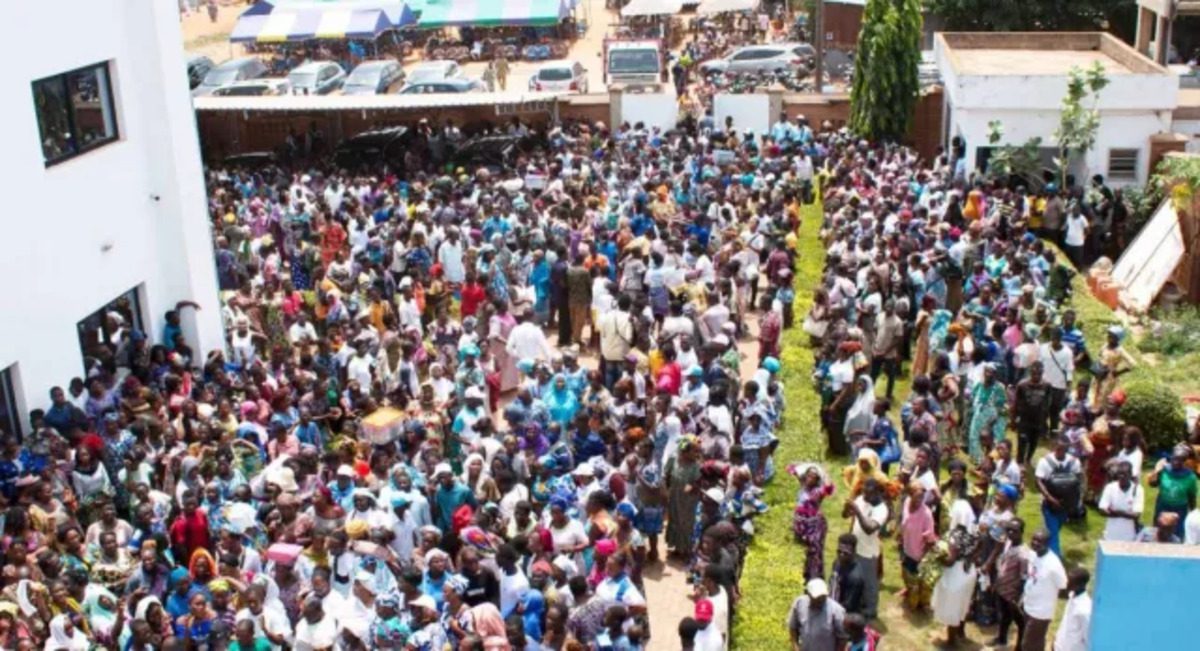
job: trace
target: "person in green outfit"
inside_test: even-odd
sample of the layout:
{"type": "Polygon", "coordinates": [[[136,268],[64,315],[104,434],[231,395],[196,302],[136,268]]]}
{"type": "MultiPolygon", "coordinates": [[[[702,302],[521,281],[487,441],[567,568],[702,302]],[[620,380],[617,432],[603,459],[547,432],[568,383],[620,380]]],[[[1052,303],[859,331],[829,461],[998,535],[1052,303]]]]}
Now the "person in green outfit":
{"type": "Polygon", "coordinates": [[[260,636],[256,636],[254,621],[250,619],[243,619],[237,623],[235,630],[235,640],[229,645],[229,651],[271,651],[271,646],[267,638],[260,636]]]}
{"type": "Polygon", "coordinates": [[[1182,539],[1184,535],[1184,521],[1189,511],[1195,507],[1197,499],[1198,483],[1196,473],[1185,465],[1191,451],[1187,445],[1181,443],[1175,447],[1169,460],[1160,460],[1148,478],[1150,486],[1160,488],[1156,501],[1154,518],[1157,523],[1160,514],[1166,512],[1178,514],[1175,535],[1182,539]]]}

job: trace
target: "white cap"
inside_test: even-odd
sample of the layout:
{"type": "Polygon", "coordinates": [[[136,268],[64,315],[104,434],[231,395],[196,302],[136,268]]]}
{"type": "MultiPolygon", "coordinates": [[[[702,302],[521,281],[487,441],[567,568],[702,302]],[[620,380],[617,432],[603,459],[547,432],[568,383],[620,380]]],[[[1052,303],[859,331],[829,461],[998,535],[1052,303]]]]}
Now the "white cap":
{"type": "Polygon", "coordinates": [[[806,585],[806,593],[809,597],[816,598],[824,597],[828,595],[828,587],[826,582],[820,578],[813,578],[806,585]]]}
{"type": "Polygon", "coordinates": [[[466,389],[464,393],[464,399],[475,399],[484,400],[485,396],[483,392],[478,387],[472,386],[466,389]]]}
{"type": "Polygon", "coordinates": [[[436,465],[433,474],[433,478],[437,478],[444,474],[448,474],[453,475],[453,470],[450,464],[444,462],[436,465]]]}
{"type": "Polygon", "coordinates": [[[577,476],[590,477],[595,476],[595,471],[590,463],[583,463],[574,469],[573,474],[577,476]]]}
{"type": "Polygon", "coordinates": [[[351,478],[355,477],[355,472],[351,466],[344,464],[339,466],[336,472],[336,476],[343,476],[351,478]]]}

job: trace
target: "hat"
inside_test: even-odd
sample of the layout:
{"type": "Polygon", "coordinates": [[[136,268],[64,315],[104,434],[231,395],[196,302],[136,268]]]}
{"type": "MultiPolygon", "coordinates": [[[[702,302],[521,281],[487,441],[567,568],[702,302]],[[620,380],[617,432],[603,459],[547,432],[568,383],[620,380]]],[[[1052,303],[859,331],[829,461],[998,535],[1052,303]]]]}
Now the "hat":
{"type": "Polygon", "coordinates": [[[411,504],[411,500],[406,496],[399,494],[393,494],[390,503],[393,508],[401,508],[411,504]]]}
{"type": "Polygon", "coordinates": [[[437,478],[444,474],[448,474],[453,475],[453,471],[451,465],[448,463],[443,462],[436,465],[432,476],[436,479],[437,478]]]}
{"type": "Polygon", "coordinates": [[[704,491],[703,495],[708,499],[719,504],[724,500],[725,495],[719,488],[710,488],[704,491]]]}
{"type": "Polygon", "coordinates": [[[419,608],[436,612],[438,608],[433,598],[428,595],[423,595],[409,603],[409,606],[413,608],[419,608]]]}
{"type": "Polygon", "coordinates": [[[593,467],[588,463],[584,463],[576,467],[572,474],[576,476],[587,477],[593,477],[595,473],[593,467]]]}
{"type": "Polygon", "coordinates": [[[818,578],[813,578],[806,585],[806,593],[809,597],[814,598],[826,597],[828,594],[828,587],[826,582],[822,579],[818,578]]]}
{"type": "Polygon", "coordinates": [[[686,372],[687,377],[703,377],[703,369],[698,365],[691,365],[686,372]]]}
{"type": "Polygon", "coordinates": [[[355,475],[355,473],[352,467],[345,464],[341,464],[338,468],[336,472],[336,476],[341,477],[345,477],[353,479],[355,475]]]}
{"type": "Polygon", "coordinates": [[[700,622],[712,622],[714,615],[714,607],[711,601],[707,599],[702,599],[696,602],[694,610],[694,619],[700,622]]]}
{"type": "Polygon", "coordinates": [[[774,357],[768,357],[763,360],[762,365],[769,373],[774,374],[779,372],[781,365],[779,360],[774,357]]]}
{"type": "Polygon", "coordinates": [[[473,386],[467,388],[464,393],[464,398],[470,400],[468,399],[473,399],[484,400],[485,396],[482,391],[477,387],[473,386]]]}
{"type": "Polygon", "coordinates": [[[284,493],[289,493],[298,491],[299,487],[295,478],[294,471],[289,467],[283,466],[274,470],[268,478],[269,483],[276,484],[284,493]]]}

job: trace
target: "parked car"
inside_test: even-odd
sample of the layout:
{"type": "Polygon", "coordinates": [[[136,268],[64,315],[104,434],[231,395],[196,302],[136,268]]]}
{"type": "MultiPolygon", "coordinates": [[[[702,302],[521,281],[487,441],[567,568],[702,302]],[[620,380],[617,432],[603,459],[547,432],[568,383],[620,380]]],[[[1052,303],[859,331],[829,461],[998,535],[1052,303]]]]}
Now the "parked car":
{"type": "Polygon", "coordinates": [[[210,95],[217,89],[241,81],[260,78],[267,73],[267,66],[260,60],[254,57],[243,57],[225,62],[212,68],[204,77],[203,82],[192,91],[194,96],[210,95]]]}
{"type": "Polygon", "coordinates": [[[383,161],[398,169],[403,169],[404,155],[416,135],[405,126],[396,126],[362,132],[343,141],[334,149],[333,158],[336,165],[343,168],[356,169],[364,165],[376,165],[383,161]]]}
{"type": "Polygon", "coordinates": [[[278,157],[276,153],[271,151],[257,151],[253,152],[247,152],[228,156],[221,161],[226,168],[236,168],[243,167],[256,170],[269,165],[275,165],[278,161],[278,157]]]}
{"type": "Polygon", "coordinates": [[[342,91],[344,95],[370,95],[387,93],[391,86],[404,78],[404,74],[399,63],[394,60],[369,60],[363,62],[353,69],[346,78],[342,91]]]}
{"type": "Polygon", "coordinates": [[[195,55],[188,58],[187,63],[187,71],[189,82],[189,89],[196,89],[203,81],[208,72],[214,67],[214,63],[209,57],[201,55],[195,55]]]}
{"type": "Polygon", "coordinates": [[[462,76],[461,69],[455,61],[449,60],[432,60],[414,65],[406,74],[406,83],[411,84],[422,82],[438,81],[462,76]]]}
{"type": "Polygon", "coordinates": [[[410,81],[400,90],[400,94],[405,94],[462,93],[482,90],[486,87],[478,80],[459,77],[452,77],[437,81],[419,82],[414,83],[410,81]]]}
{"type": "Polygon", "coordinates": [[[765,72],[796,71],[805,65],[815,53],[814,47],[806,43],[781,43],[777,44],[747,46],[738,48],[723,57],[703,62],[700,66],[702,73],[720,72],[765,72]]]}
{"type": "Polygon", "coordinates": [[[513,135],[499,134],[497,135],[480,135],[467,139],[455,151],[451,159],[454,166],[470,170],[485,167],[494,172],[506,169],[511,169],[519,155],[532,149],[532,138],[513,135]]]}
{"type": "Polygon", "coordinates": [[[287,78],[272,78],[262,77],[257,79],[240,81],[217,89],[211,94],[215,96],[275,96],[289,94],[291,87],[287,78]]]}
{"type": "Polygon", "coordinates": [[[324,95],[341,88],[342,84],[346,78],[346,73],[339,64],[326,61],[314,61],[304,63],[292,70],[287,77],[291,85],[293,94],[302,95],[324,95]]]}
{"type": "Polygon", "coordinates": [[[533,91],[554,91],[588,93],[587,70],[578,61],[561,60],[544,63],[530,79],[528,88],[533,91]]]}

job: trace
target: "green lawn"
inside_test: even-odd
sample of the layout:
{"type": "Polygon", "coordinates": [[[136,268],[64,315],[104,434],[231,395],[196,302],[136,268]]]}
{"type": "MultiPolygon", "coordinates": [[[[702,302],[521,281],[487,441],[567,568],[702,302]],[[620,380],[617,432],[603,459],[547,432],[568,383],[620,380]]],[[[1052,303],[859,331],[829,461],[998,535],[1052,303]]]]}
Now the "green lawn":
{"type": "MultiPolygon", "coordinates": [[[[790,648],[785,622],[790,604],[803,590],[804,549],[792,541],[791,516],[798,485],[793,477],[781,472],[767,488],[765,498],[771,509],[756,521],[757,533],[747,558],[741,583],[743,597],[738,606],[733,638],[736,647],[743,649],[774,650],[790,648]]],[[[799,258],[796,279],[796,326],[783,334],[783,371],[787,407],[776,458],[777,469],[798,461],[821,461],[836,479],[849,459],[829,457],[818,417],[821,401],[810,380],[814,354],[800,324],[812,301],[813,291],[819,284],[825,250],[817,236],[822,217],[819,206],[806,207],[798,245],[799,258]]],[[[884,634],[885,648],[912,650],[934,647],[945,631],[927,616],[915,616],[902,609],[898,595],[903,586],[894,539],[884,546],[885,565],[878,620],[872,625],[884,634]]],[[[1062,530],[1061,541],[1067,567],[1081,564],[1091,569],[1095,559],[1095,547],[1103,528],[1103,518],[1092,510],[1085,522],[1073,523],[1062,530]]],[[[1090,296],[1081,276],[1076,279],[1075,307],[1089,343],[1101,343],[1106,326],[1116,321],[1108,308],[1090,296]]],[[[838,492],[824,502],[824,511],[830,523],[825,552],[827,573],[835,557],[836,537],[849,529],[840,512],[847,492],[838,479],[838,492]]],[[[1029,533],[1043,526],[1036,486],[1030,482],[1018,509],[1029,533]]],[[[994,631],[968,626],[967,635],[974,643],[962,648],[979,648],[993,637],[994,631]]],[[[907,378],[895,387],[898,402],[910,393],[907,378]]],[[[1147,492],[1147,511],[1152,510],[1156,491],[1147,492]]]]}

